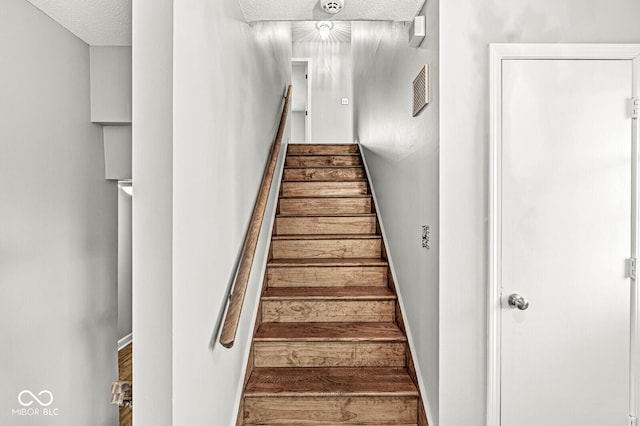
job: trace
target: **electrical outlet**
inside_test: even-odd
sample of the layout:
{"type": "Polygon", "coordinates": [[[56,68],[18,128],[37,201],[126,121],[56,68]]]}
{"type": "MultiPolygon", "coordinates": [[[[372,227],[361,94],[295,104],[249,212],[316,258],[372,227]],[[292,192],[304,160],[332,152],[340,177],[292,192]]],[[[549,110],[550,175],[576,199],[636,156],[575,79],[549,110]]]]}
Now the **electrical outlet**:
{"type": "Polygon", "coordinates": [[[342,105],[348,105],[349,103],[349,99],[347,98],[342,98],[341,101],[342,105]]]}
{"type": "Polygon", "coordinates": [[[428,250],[430,249],[430,227],[427,225],[423,225],[422,228],[422,247],[428,250]]]}

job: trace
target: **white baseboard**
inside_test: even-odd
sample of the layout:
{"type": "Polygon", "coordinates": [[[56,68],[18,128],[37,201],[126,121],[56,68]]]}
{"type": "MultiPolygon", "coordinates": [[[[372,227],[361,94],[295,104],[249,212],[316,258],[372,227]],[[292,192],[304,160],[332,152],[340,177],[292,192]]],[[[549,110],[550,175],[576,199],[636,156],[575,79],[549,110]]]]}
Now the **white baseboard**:
{"type": "Polygon", "coordinates": [[[122,350],[123,348],[132,343],[132,333],[130,333],[120,339],[119,339],[117,343],[118,351],[122,350]]]}

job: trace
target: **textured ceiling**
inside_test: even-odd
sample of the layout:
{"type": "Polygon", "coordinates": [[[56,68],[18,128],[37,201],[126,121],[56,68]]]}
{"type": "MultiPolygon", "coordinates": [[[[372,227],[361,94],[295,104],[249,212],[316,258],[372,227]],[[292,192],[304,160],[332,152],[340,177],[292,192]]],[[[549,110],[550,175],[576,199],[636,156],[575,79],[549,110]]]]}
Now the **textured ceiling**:
{"type": "Polygon", "coordinates": [[[131,0],[27,0],[89,45],[98,46],[131,46],[131,41],[132,16],[131,11],[131,0]]]}
{"type": "Polygon", "coordinates": [[[304,21],[331,20],[339,20],[352,21],[359,20],[412,21],[424,5],[425,0],[345,0],[345,5],[342,11],[335,15],[326,14],[321,8],[319,0],[239,0],[245,18],[248,22],[257,21],[304,21]]]}

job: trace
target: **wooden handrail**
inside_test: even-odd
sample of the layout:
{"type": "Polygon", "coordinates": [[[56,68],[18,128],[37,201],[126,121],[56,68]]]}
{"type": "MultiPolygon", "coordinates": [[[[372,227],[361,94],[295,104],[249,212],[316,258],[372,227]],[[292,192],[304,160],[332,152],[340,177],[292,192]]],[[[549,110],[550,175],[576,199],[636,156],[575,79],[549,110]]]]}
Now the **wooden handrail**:
{"type": "Polygon", "coordinates": [[[277,133],[272,145],[258,194],[242,249],[238,270],[233,283],[233,289],[219,341],[225,348],[231,348],[234,344],[252,266],[257,244],[272,183],[278,156],[285,128],[293,86],[289,85],[286,94],[282,113],[277,133]]]}

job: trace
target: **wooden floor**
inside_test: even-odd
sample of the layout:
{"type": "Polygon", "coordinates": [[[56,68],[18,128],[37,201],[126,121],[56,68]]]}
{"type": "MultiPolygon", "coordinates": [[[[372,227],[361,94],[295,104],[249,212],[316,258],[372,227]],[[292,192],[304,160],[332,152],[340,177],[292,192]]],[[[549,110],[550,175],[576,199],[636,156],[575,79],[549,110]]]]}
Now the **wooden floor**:
{"type": "Polygon", "coordinates": [[[427,425],[426,419],[392,278],[367,177],[357,145],[317,145],[303,144],[288,147],[267,268],[247,373],[238,425],[258,425],[427,425]]]}
{"type": "MultiPolygon", "coordinates": [[[[118,351],[118,368],[119,372],[118,377],[118,381],[132,381],[132,360],[133,344],[131,343],[118,351]]],[[[132,426],[132,407],[119,407],[119,426],[132,426]]]]}

